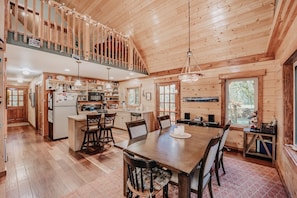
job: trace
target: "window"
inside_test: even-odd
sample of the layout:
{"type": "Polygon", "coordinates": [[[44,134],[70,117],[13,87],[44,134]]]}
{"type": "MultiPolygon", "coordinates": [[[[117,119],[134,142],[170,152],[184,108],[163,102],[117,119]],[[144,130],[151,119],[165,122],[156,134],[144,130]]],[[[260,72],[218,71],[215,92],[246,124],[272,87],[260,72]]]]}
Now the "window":
{"type": "Polygon", "coordinates": [[[24,106],[24,90],[12,89],[8,89],[7,92],[7,106],[10,107],[20,107],[24,106]]]}
{"type": "Polygon", "coordinates": [[[135,87],[133,88],[129,88],[127,89],[128,93],[128,105],[133,105],[131,106],[139,105],[140,103],[140,91],[139,87],[135,87]]]}
{"type": "Polygon", "coordinates": [[[254,110],[257,110],[257,119],[258,127],[260,127],[260,123],[262,123],[263,113],[263,77],[266,73],[266,69],[256,70],[252,72],[244,72],[221,74],[218,76],[221,81],[221,87],[222,93],[221,104],[222,108],[221,119],[221,125],[224,125],[230,118],[232,121],[232,128],[236,130],[241,130],[249,124],[249,116],[251,116],[254,110]]]}
{"type": "Polygon", "coordinates": [[[248,126],[249,124],[250,117],[253,113],[253,112],[258,110],[258,78],[242,78],[240,79],[232,79],[226,81],[226,117],[225,121],[231,120],[232,125],[237,125],[248,126]]]}

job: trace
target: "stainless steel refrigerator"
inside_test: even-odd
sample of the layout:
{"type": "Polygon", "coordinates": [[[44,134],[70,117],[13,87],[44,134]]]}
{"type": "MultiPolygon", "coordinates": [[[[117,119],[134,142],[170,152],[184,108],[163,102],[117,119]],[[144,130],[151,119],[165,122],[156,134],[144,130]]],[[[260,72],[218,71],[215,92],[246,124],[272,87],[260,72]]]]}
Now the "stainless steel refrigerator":
{"type": "Polygon", "coordinates": [[[77,115],[77,93],[57,92],[53,92],[48,95],[48,111],[49,133],[49,137],[53,140],[61,139],[63,138],[67,138],[68,136],[68,116],[73,115],[77,115]]]}

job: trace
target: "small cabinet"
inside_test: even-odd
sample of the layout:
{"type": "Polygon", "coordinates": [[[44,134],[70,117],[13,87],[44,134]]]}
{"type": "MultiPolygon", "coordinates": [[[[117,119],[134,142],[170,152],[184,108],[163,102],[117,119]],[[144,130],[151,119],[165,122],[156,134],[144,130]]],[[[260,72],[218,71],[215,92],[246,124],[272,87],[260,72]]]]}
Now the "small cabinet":
{"type": "Polygon", "coordinates": [[[119,111],[118,111],[116,115],[115,121],[114,123],[114,127],[117,128],[125,130],[127,130],[126,123],[127,122],[131,121],[130,120],[130,114],[129,112],[119,111]]]}
{"type": "Polygon", "coordinates": [[[265,133],[252,130],[249,128],[244,128],[243,132],[244,132],[243,152],[243,156],[250,155],[262,157],[266,158],[271,159],[273,164],[275,164],[276,152],[276,135],[274,134],[265,133]]]}

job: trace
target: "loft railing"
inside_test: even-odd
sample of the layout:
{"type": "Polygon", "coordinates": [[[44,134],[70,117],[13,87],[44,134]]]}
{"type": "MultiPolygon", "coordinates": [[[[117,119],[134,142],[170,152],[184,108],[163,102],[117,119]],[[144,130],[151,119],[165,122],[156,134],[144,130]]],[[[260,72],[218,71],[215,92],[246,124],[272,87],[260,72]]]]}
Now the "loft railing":
{"type": "Polygon", "coordinates": [[[60,53],[67,56],[76,55],[87,61],[96,62],[100,64],[107,65],[146,74],[148,74],[147,67],[131,39],[124,35],[98,22],[93,20],[88,16],[82,15],[76,11],[54,1],[46,0],[9,0],[6,9],[6,29],[12,38],[14,43],[22,42],[24,44],[32,44],[33,40],[33,46],[37,44],[40,49],[49,52],[60,53]]]}

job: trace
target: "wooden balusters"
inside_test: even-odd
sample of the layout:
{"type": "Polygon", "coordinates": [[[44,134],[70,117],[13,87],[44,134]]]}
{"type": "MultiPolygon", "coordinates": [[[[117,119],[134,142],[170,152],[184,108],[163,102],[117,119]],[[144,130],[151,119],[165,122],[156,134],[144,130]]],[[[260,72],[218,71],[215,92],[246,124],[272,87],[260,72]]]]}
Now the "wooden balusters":
{"type": "Polygon", "coordinates": [[[41,1],[32,0],[28,6],[28,0],[23,0],[24,4],[19,6],[19,0],[13,0],[15,2],[7,1],[7,14],[8,16],[10,11],[13,17],[9,16],[7,17],[6,26],[9,31],[13,31],[15,41],[19,39],[19,34],[23,35],[22,41],[26,43],[28,36],[40,40],[40,46],[43,47],[46,40],[48,49],[66,53],[69,54],[75,54],[79,56],[83,56],[85,60],[94,60],[102,64],[113,65],[125,69],[134,70],[138,72],[146,73],[146,66],[138,51],[135,47],[133,41],[119,33],[75,11],[70,9],[59,3],[54,1],[41,0],[41,1]],[[23,25],[22,29],[19,25],[23,25]]]}

